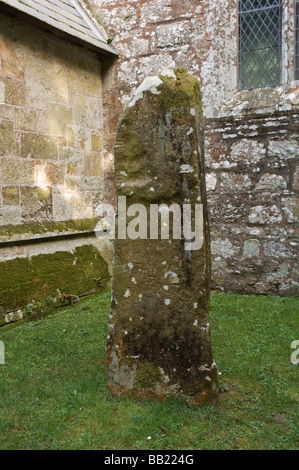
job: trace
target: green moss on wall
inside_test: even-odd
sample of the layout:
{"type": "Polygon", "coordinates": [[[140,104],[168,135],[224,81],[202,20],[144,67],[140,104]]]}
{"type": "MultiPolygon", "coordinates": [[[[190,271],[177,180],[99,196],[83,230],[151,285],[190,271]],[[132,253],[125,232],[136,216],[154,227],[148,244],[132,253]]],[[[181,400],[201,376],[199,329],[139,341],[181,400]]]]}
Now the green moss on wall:
{"type": "Polygon", "coordinates": [[[156,385],[162,382],[162,375],[159,369],[155,364],[148,362],[146,362],[139,364],[138,369],[134,382],[134,389],[150,388],[154,389],[156,385]]]}
{"type": "Polygon", "coordinates": [[[190,75],[184,68],[179,68],[175,70],[176,79],[166,76],[158,76],[164,82],[158,86],[158,90],[161,92],[158,97],[164,104],[166,109],[176,109],[177,111],[182,107],[186,113],[185,108],[192,104],[197,106],[201,109],[201,95],[200,84],[198,80],[190,75]]]}
{"type": "MultiPolygon", "coordinates": [[[[0,237],[27,234],[41,234],[49,232],[56,232],[79,231],[92,231],[95,229],[98,219],[82,219],[80,220],[76,220],[57,222],[38,223],[34,223],[18,225],[6,225],[0,227],[0,237]]],[[[39,196],[41,198],[47,195],[44,193],[40,193],[39,196]]]]}
{"type": "Polygon", "coordinates": [[[51,199],[51,190],[50,188],[44,189],[39,188],[35,188],[33,192],[39,201],[42,202],[50,203],[51,199]]]}
{"type": "Polygon", "coordinates": [[[43,254],[35,256],[31,258],[18,258],[0,263],[0,312],[5,312],[24,307],[33,301],[39,301],[49,297],[56,297],[59,292],[74,295],[79,295],[96,287],[100,291],[106,289],[109,278],[108,266],[106,261],[102,257],[99,251],[91,244],[76,248],[75,252],[60,251],[53,254],[43,254]]]}

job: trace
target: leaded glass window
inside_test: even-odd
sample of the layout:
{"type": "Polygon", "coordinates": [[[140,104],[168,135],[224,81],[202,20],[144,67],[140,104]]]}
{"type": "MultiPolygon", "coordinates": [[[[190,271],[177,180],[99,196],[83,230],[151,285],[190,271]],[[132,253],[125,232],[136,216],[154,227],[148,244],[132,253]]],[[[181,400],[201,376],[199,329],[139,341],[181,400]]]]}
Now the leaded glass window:
{"type": "Polygon", "coordinates": [[[296,75],[296,80],[299,80],[299,0],[296,0],[296,33],[295,31],[296,37],[296,70],[295,77],[296,75]]]}
{"type": "Polygon", "coordinates": [[[274,87],[281,84],[282,66],[282,0],[239,0],[239,86],[241,90],[268,87],[274,87]]]}

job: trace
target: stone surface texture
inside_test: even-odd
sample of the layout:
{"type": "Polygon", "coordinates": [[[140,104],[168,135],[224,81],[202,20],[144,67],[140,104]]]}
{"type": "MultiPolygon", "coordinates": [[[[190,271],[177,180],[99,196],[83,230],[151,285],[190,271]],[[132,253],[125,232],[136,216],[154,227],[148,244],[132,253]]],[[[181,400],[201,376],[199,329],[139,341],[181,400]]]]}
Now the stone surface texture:
{"type": "MultiPolygon", "coordinates": [[[[173,239],[171,228],[170,239],[151,239],[147,234],[146,239],[115,239],[114,246],[112,303],[108,341],[108,373],[110,389],[117,394],[132,394],[136,396],[162,398],[171,394],[185,394],[197,404],[215,397],[217,393],[217,370],[212,358],[209,319],[210,267],[210,245],[204,175],[203,125],[199,82],[179,68],[173,76],[160,76],[144,82],[141,89],[146,89],[146,83],[154,83],[149,90],[137,93],[123,113],[116,136],[115,151],[116,187],[118,196],[126,196],[127,208],[135,203],[143,204],[149,214],[151,204],[177,204],[181,207],[190,203],[194,211],[195,204],[203,204],[203,246],[197,250],[186,250],[183,239],[173,239]]],[[[118,226],[123,223],[118,207],[118,226]]],[[[132,218],[127,218],[128,227],[132,218]]]]}
{"type": "MultiPolygon", "coordinates": [[[[113,142],[119,117],[132,92],[137,88],[146,76],[159,74],[164,68],[183,67],[200,81],[203,98],[203,110],[205,118],[206,172],[211,231],[212,238],[215,242],[212,247],[212,288],[232,292],[292,296],[299,295],[298,264],[291,254],[298,249],[298,165],[299,92],[294,81],[295,12],[293,0],[284,0],[283,56],[282,87],[239,91],[237,77],[238,42],[237,37],[237,0],[139,0],[85,0],[85,4],[106,28],[121,56],[106,72],[103,83],[105,92],[104,108],[105,150],[113,160],[113,142]],[[279,242],[286,249],[274,259],[264,248],[266,243],[279,242]],[[248,258],[248,247],[254,237],[256,247],[248,258]],[[217,251],[217,246],[223,246],[223,251],[217,251]],[[281,270],[282,262],[286,269],[281,270]]],[[[113,181],[113,171],[108,181],[113,181]]]]}
{"type": "Polygon", "coordinates": [[[103,137],[102,106],[101,61],[96,54],[51,36],[19,21],[0,14],[0,199],[0,226],[15,225],[32,222],[37,223],[93,218],[95,209],[103,195],[104,177],[102,143],[103,137]]]}
{"type": "Polygon", "coordinates": [[[101,59],[97,54],[28,25],[11,16],[0,13],[0,326],[21,319],[18,311],[33,301],[42,301],[47,297],[55,298],[63,293],[74,296],[105,289],[109,284],[108,268],[111,264],[111,247],[99,242],[93,233],[96,222],[96,208],[104,197],[105,170],[102,144],[103,138],[101,59]]]}
{"type": "Polygon", "coordinates": [[[119,59],[102,61],[96,54],[53,37],[4,14],[0,14],[0,239],[7,241],[7,232],[15,240],[22,227],[38,227],[56,223],[51,233],[61,233],[64,220],[81,220],[94,217],[97,204],[103,201],[115,204],[114,140],[118,123],[123,110],[130,97],[145,77],[162,73],[164,68],[183,67],[200,81],[203,98],[203,111],[205,119],[206,173],[212,243],[212,288],[232,292],[298,296],[298,263],[293,254],[298,250],[299,144],[299,97],[298,84],[294,83],[294,56],[295,30],[294,0],[284,0],[283,57],[282,86],[248,91],[239,91],[237,79],[237,0],[84,0],[80,1],[109,33],[112,43],[120,52],[119,59]],[[284,248],[274,256],[269,245],[284,248]],[[6,227],[17,226],[15,233],[6,227]]]}

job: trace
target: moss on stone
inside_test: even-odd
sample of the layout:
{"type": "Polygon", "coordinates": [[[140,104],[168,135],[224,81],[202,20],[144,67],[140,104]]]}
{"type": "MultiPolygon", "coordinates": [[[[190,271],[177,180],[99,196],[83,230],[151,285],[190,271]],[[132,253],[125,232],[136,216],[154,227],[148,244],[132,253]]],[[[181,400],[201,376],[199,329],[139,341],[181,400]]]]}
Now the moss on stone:
{"type": "Polygon", "coordinates": [[[4,314],[0,314],[0,327],[2,327],[6,324],[5,320],[5,316],[4,314]]]}
{"type": "Polygon", "coordinates": [[[37,187],[39,188],[35,188],[33,192],[39,201],[42,202],[44,201],[48,203],[51,201],[51,188],[48,188],[44,189],[37,187]]]}
{"type": "Polygon", "coordinates": [[[190,104],[198,106],[201,113],[201,95],[200,84],[198,80],[190,75],[184,68],[179,68],[175,70],[176,79],[166,76],[160,75],[159,78],[164,82],[158,86],[158,90],[162,93],[156,96],[161,100],[167,110],[174,109],[178,111],[181,109],[185,113],[187,108],[190,104]]]}
{"type": "Polygon", "coordinates": [[[35,256],[31,258],[18,258],[0,263],[0,312],[4,312],[24,307],[33,301],[39,301],[49,297],[56,297],[59,292],[74,295],[79,295],[92,289],[96,288],[100,291],[105,290],[109,279],[108,265],[99,252],[92,244],[76,248],[75,252],[60,251],[53,254],[43,254],[35,256]]]}
{"type": "MultiPolygon", "coordinates": [[[[92,231],[95,229],[98,219],[92,218],[94,219],[85,219],[75,220],[56,222],[38,223],[34,223],[18,225],[6,225],[0,227],[0,237],[13,236],[13,235],[38,234],[56,232],[81,231],[83,232],[88,231],[92,231]]],[[[43,198],[48,194],[40,193],[38,197],[43,198]]]]}
{"type": "Polygon", "coordinates": [[[1,327],[1,332],[2,332],[6,330],[10,330],[8,329],[14,328],[23,324],[27,321],[25,320],[21,320],[19,321],[7,324],[6,325],[5,321],[3,326],[0,325],[1,327]]]}
{"type": "Polygon", "coordinates": [[[144,388],[149,389],[151,388],[154,389],[156,385],[162,382],[162,375],[160,369],[154,364],[149,362],[139,363],[138,368],[134,382],[134,388],[140,389],[144,388]]]}

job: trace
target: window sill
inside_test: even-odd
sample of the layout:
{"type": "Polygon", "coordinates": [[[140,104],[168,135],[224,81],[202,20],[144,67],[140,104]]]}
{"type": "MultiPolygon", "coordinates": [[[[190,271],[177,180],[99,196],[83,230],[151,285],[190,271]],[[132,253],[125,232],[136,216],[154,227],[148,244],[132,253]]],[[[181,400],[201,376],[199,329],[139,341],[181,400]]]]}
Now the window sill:
{"type": "Polygon", "coordinates": [[[296,91],[299,87],[299,80],[295,80],[291,83],[290,92],[292,92],[296,91]]]}
{"type": "Polygon", "coordinates": [[[223,105],[219,111],[218,117],[237,116],[242,116],[250,114],[272,114],[278,111],[290,111],[299,107],[299,81],[295,81],[289,86],[281,86],[273,88],[260,88],[252,90],[236,91],[232,97],[232,99],[223,105]]]}

